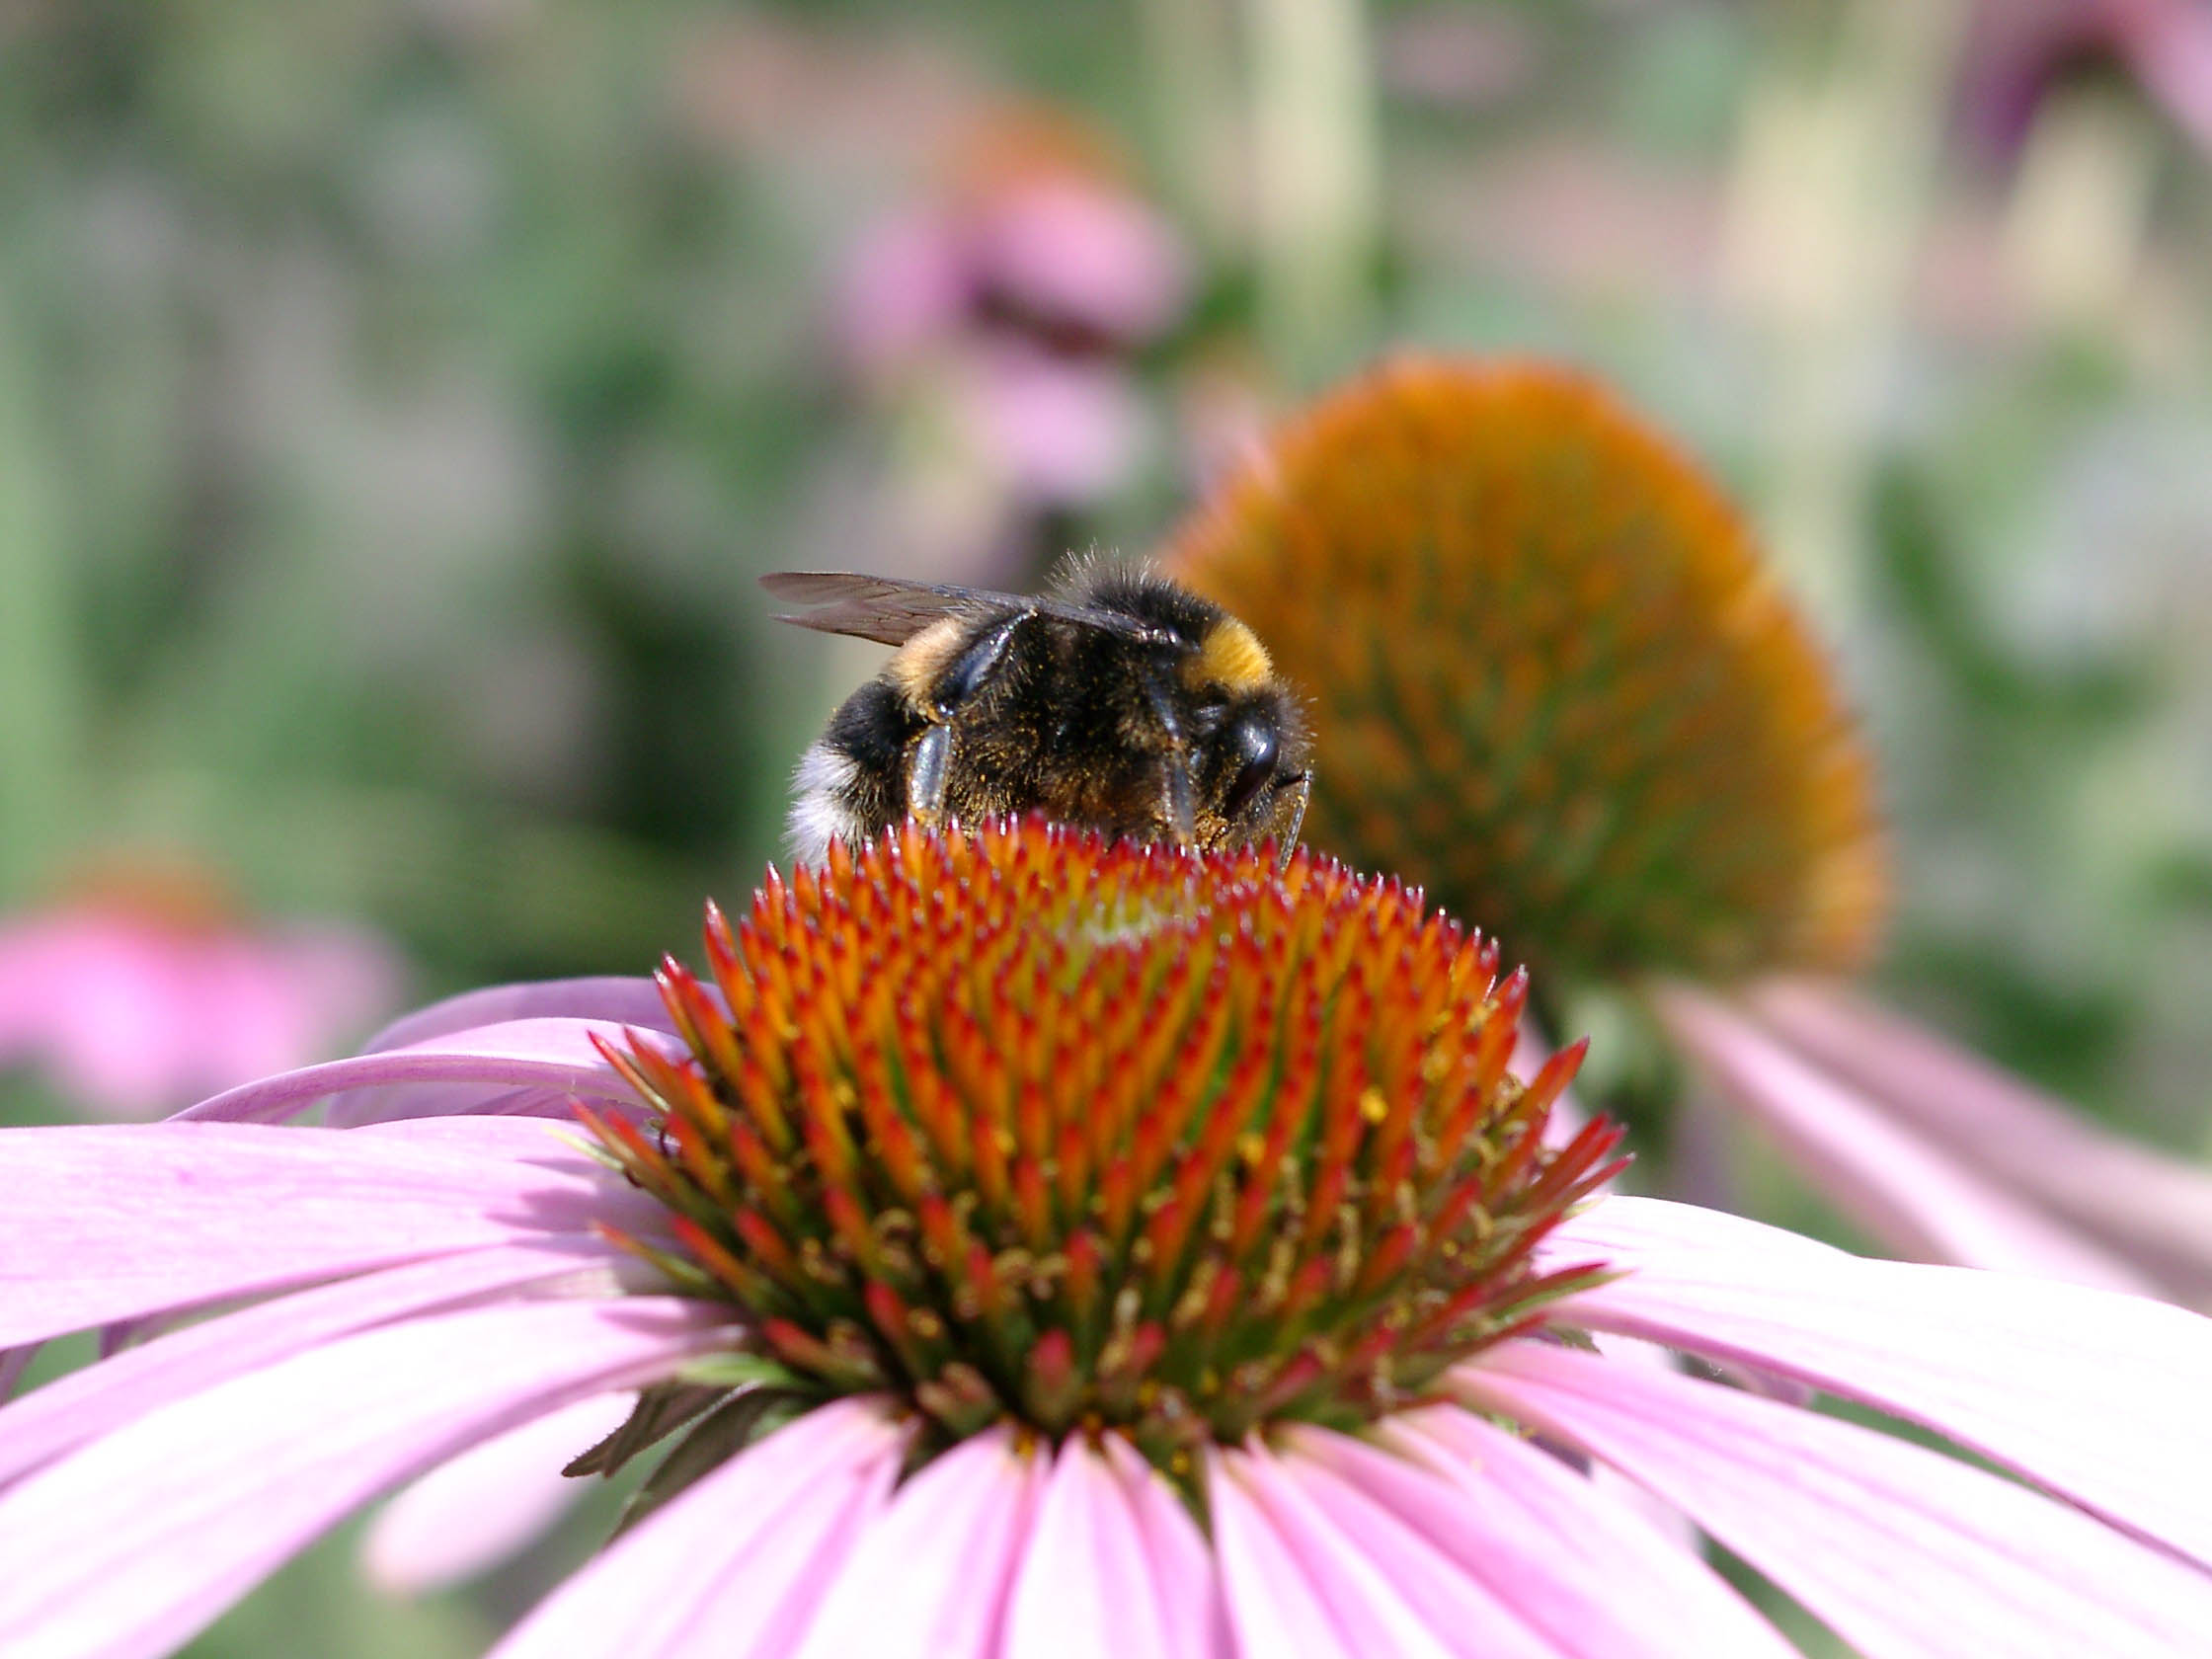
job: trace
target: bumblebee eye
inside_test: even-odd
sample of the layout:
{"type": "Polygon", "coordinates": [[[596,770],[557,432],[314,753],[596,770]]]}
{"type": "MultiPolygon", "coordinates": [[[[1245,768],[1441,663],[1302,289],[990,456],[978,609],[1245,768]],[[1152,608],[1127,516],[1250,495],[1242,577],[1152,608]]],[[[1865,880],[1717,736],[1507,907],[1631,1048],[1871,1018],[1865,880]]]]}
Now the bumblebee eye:
{"type": "Polygon", "coordinates": [[[1262,716],[1252,714],[1235,723],[1225,736],[1231,755],[1240,762],[1224,795],[1221,809],[1224,817],[1235,817],[1273,777],[1279,753],[1278,736],[1273,723],[1262,716]]]}

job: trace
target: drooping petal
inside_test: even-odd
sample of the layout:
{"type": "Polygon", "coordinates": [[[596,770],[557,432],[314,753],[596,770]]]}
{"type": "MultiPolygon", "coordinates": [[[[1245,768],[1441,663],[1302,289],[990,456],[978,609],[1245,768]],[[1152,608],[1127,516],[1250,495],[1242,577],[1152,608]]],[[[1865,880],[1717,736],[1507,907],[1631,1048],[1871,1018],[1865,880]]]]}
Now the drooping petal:
{"type": "Polygon", "coordinates": [[[638,1386],[728,1338],[713,1310],[670,1298],[610,1303],[556,1303],[476,1310],[406,1322],[320,1347],[154,1411],[0,1494],[0,1561],[38,1563],[38,1571],[0,1573],[0,1651],[119,1659],[166,1652],[202,1626],[275,1566],[366,1498],[480,1440],[595,1391],[638,1386]]]}
{"type": "Polygon", "coordinates": [[[594,1238],[573,1237],[550,1242],[470,1250],[321,1285],[186,1326],[59,1378],[0,1410],[0,1485],[156,1407],[335,1337],[495,1294],[508,1298],[611,1297],[622,1287],[615,1268],[628,1260],[615,1246],[594,1238]]]}
{"type": "Polygon", "coordinates": [[[1524,1620],[1508,1599],[1495,1597],[1452,1558],[1353,1482],[1321,1462],[1257,1451],[1231,1452],[1232,1475],[1249,1493],[1363,1652],[1459,1654],[1473,1659],[1556,1659],[1564,1651],[1524,1620]]]}
{"type": "Polygon", "coordinates": [[[728,1659],[783,1651],[816,1603],[824,1579],[887,1494],[905,1441],[882,1400],[857,1396],[808,1412],[703,1478],[565,1581],[495,1649],[492,1659],[570,1659],[582,1653],[647,1659],[698,1649],[728,1659]],[[799,1553],[774,1572],[763,1555],[795,1546],[799,1553]]]}
{"type": "Polygon", "coordinates": [[[2120,1257],[1999,1186],[1896,1120],[1882,1105],[1797,1058],[1718,997],[1677,982],[1655,989],[1652,998],[1669,1030],[1714,1080],[1720,1097],[1750,1114],[1815,1188],[1891,1249],[1914,1258],[2031,1274],[2116,1290],[2149,1293],[2152,1283],[2120,1257]]]}
{"type": "MultiPolygon", "coordinates": [[[[169,1121],[283,1123],[323,1098],[354,1090],[463,1084],[482,1090],[481,1100],[495,1101],[518,1089],[551,1089],[585,1099],[629,1103],[635,1097],[592,1044],[594,1036],[621,1047],[630,1040],[624,1027],[610,1022],[548,1018],[518,1020],[445,1035],[409,1047],[312,1066],[237,1087],[193,1106],[169,1121]]],[[[680,1043],[663,1033],[640,1031],[638,1039],[680,1053],[680,1043]]]]}
{"type": "Polygon", "coordinates": [[[1558,1652],[1582,1659],[1795,1659],[1796,1652],[1692,1551],[1620,1504],[1617,1496],[1534,1448],[1457,1406],[1439,1406],[1386,1419],[1376,1431],[1382,1452],[1349,1437],[1300,1429],[1287,1442],[1297,1456],[1337,1471],[1455,1560],[1548,1637],[1558,1652]]]}
{"type": "Polygon", "coordinates": [[[1678,1375],[1619,1366],[1589,1355],[1526,1341],[1495,1348],[1455,1375],[1466,1401],[1557,1436],[1659,1490],[1870,1659],[1954,1659],[1958,1655],[2098,1654],[2099,1659],[2173,1659],[2198,1650],[2212,1622],[2212,1578],[2063,1504],[1937,1453],[1828,1417],[1678,1375]]]}
{"type": "Polygon", "coordinates": [[[654,980],[641,976],[601,976],[511,984],[474,989],[414,1010],[381,1029],[361,1046],[361,1054],[374,1054],[409,1048],[471,1030],[522,1021],[553,1019],[606,1023],[673,1034],[673,1027],[654,980]]]}
{"type": "Polygon", "coordinates": [[[1845,989],[1808,981],[1766,982],[1746,998],[1759,1019],[1826,1070],[1878,1098],[1898,1117],[2022,1192],[2032,1194],[2108,1240],[2147,1254],[2156,1264],[2212,1290],[2212,1169],[2194,1166],[2102,1131],[2085,1116],[1937,1036],[1845,989]]]}
{"type": "Polygon", "coordinates": [[[1160,1654],[1169,1651],[1167,1599],[1159,1585],[1126,1486],[1102,1457],[1077,1436],[1064,1445],[1045,1483],[1008,1607],[1004,1649],[1009,1655],[1065,1655],[1066,1659],[1120,1659],[1129,1654],[1160,1654]]]}
{"type": "Polygon", "coordinates": [[[1003,1426],[965,1441],[930,1463],[901,1489],[886,1512],[864,1531],[824,1597],[822,1612],[797,1648],[800,1659],[841,1659],[864,1652],[874,1659],[989,1659],[996,1654],[1008,1592],[1034,1510],[1042,1461],[1018,1450],[1003,1426]]]}
{"type": "MultiPolygon", "coordinates": [[[[672,1023],[653,979],[609,976],[498,986],[464,993],[412,1012],[381,1031],[363,1046],[362,1054],[384,1053],[448,1040],[473,1029],[547,1019],[590,1021],[674,1035],[672,1023]]],[[[567,1116],[572,1095],[565,1087],[534,1086],[487,1094],[479,1083],[431,1082],[353,1089],[331,1096],[322,1121],[338,1127],[465,1111],[518,1115],[567,1116]]]]}
{"type": "Polygon", "coordinates": [[[451,1251],[585,1235],[596,1220],[652,1228],[654,1209],[535,1120],[480,1120],[347,1131],[187,1124],[19,1129],[0,1139],[0,1344],[17,1344],[91,1326],[451,1251]]]}
{"type": "Polygon", "coordinates": [[[514,1555],[546,1533],[587,1489],[585,1481],[562,1475],[563,1465],[621,1425],[635,1404],[635,1396],[606,1392],[589,1397],[468,1450],[398,1492],[379,1511],[361,1540],[361,1562],[369,1582],[388,1592],[411,1595],[464,1581],[514,1555]]]}
{"type": "Polygon", "coordinates": [[[1563,1304],[1561,1317],[1774,1371],[1922,1423],[2112,1519],[2212,1564],[2212,1431],[2176,1444],[2174,1424],[2202,1425],[2212,1390],[2212,1321],[2155,1301],[2007,1275],[1862,1259],[1756,1222],[1658,1200],[1616,1197],[1563,1224],[1549,1247],[1577,1260],[1599,1256],[1629,1272],[1563,1304]]]}
{"type": "Polygon", "coordinates": [[[1163,1637],[1161,1659],[1208,1659],[1226,1650],[1227,1636],[1213,1552],[1180,1498],[1126,1441],[1109,1436],[1103,1452],[1125,1488],[1150,1569],[1163,1637]]]}

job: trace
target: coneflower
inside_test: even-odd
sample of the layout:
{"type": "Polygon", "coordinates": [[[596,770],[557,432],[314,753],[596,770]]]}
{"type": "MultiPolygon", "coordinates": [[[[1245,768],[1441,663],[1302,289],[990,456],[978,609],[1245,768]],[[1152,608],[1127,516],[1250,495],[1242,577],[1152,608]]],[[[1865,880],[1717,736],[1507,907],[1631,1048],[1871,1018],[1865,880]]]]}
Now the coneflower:
{"type": "Polygon", "coordinates": [[[1848,987],[1877,946],[1890,885],[1869,758],[1827,665],[1723,496],[1666,440],[1590,380],[1544,363],[1414,357],[1385,366],[1296,419],[1171,541],[1168,571],[1237,613],[1267,642],[1280,672],[1310,694],[1317,763],[1307,834],[1354,865],[1398,872],[1558,982],[1598,980],[1634,989],[1725,1100],[1743,1108],[1822,1192],[1886,1247],[1920,1259],[2012,1268],[2188,1297],[2212,1296],[2212,1177],[2116,1139],[1848,987]]]}
{"type": "Polygon", "coordinates": [[[911,828],[764,889],[736,926],[709,915],[706,978],[668,966],[657,1016],[625,981],[482,993],[417,1018],[405,1046],[235,1090],[183,1122],[0,1133],[0,1344],[127,1323],[137,1342],[0,1410],[0,1650],[48,1658],[169,1651],[323,1528],[402,1480],[613,1395],[629,1420],[570,1466],[602,1470],[674,1436],[624,1533],[504,1638],[501,1655],[1786,1655],[1796,1649],[1615,1478],[1670,1504],[1862,1653],[2186,1655],[2212,1625],[2212,1515],[2202,1500],[2212,1323],[2161,1303],[2078,1287],[1856,1258],[1743,1219],[1601,1192],[1618,1138],[1603,1122],[1545,1134],[1575,1050],[1522,1080],[1507,1066],[1527,981],[1414,894],[1315,858],[1146,851],[1027,823],[944,837],[911,828]],[[1934,1432],[2016,1477],[1803,1406],[1819,1390],[1934,1432]],[[1668,1345],[1709,1362],[1694,1377],[1608,1357],[1615,1335],[1668,1345]],[[337,1091],[352,1129],[284,1123],[337,1091]]]}

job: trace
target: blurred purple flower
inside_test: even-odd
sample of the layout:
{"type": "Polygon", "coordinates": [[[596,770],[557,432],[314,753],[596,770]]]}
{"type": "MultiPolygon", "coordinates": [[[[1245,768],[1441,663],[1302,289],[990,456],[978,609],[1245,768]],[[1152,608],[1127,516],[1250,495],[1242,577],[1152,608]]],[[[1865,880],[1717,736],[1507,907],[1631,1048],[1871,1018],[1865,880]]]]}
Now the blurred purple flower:
{"type": "Polygon", "coordinates": [[[222,1087],[300,1065],[331,1050],[394,1005],[402,978],[395,952],[374,936],[352,927],[282,928],[250,924],[222,906],[168,902],[173,896],[118,889],[0,921],[0,1065],[29,1064],[42,1068],[71,1100],[103,1116],[151,1117],[222,1087]]]}
{"type": "Polygon", "coordinates": [[[2131,76],[2199,148],[2212,153],[2212,10],[2197,0],[2001,0],[1978,8],[1966,57],[1964,107],[1983,139],[2008,150],[2021,141],[2044,95],[2054,84],[2085,64],[2110,59],[2131,76]]]}
{"type": "Polygon", "coordinates": [[[833,322],[842,355],[878,398],[938,404],[950,412],[957,428],[956,453],[1018,500],[1046,506],[1093,501],[1122,482],[1141,455],[1147,417],[1123,357],[1170,328],[1188,300],[1188,257],[1166,221],[1123,183],[1090,135],[1061,118],[1024,115],[988,121],[968,137],[949,185],[932,198],[889,211],[862,235],[838,283],[833,322]]]}
{"type": "Polygon", "coordinates": [[[1135,467],[1146,441],[1147,412],[1130,377],[1117,366],[1100,360],[1055,356],[1021,343],[981,347],[968,362],[959,405],[965,431],[985,463],[1004,470],[1008,487],[1020,496],[1044,503],[1092,501],[1112,490],[1135,467]]]}

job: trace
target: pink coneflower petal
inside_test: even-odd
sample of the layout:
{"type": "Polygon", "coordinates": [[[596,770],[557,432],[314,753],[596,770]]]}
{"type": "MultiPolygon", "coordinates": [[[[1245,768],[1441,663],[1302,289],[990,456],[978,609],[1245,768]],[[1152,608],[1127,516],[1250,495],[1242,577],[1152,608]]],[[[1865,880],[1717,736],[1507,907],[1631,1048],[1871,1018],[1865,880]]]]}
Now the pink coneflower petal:
{"type": "Polygon", "coordinates": [[[825,1597],[822,1615],[797,1650],[802,1659],[841,1659],[863,1652],[875,1659],[937,1659],[991,1655],[1043,1474],[1042,1460],[1017,1450],[1010,1432],[1002,1426],[962,1442],[903,1485],[889,1509],[862,1534],[825,1597]]]}
{"type": "Polygon", "coordinates": [[[1158,1650],[1164,1659],[1208,1659],[1227,1646],[1214,1554],[1180,1499],[1126,1441],[1116,1437],[1107,1440],[1103,1454],[1122,1483],[1146,1548],[1164,1640],[1158,1650]]]}
{"type": "Polygon", "coordinates": [[[411,1047],[474,1029],[542,1018],[603,1022],[673,1034],[673,1026],[656,983],[645,976],[596,976],[496,986],[464,992],[417,1009],[383,1028],[360,1046],[360,1054],[372,1054],[411,1047]]]}
{"type": "Polygon", "coordinates": [[[1527,1620],[1577,1659],[1651,1655],[1679,1659],[1796,1659],[1797,1651],[1709,1571],[1698,1554],[1613,1500],[1613,1495],[1514,1435],[1452,1405],[1402,1414],[1380,1425],[1375,1438],[1396,1458],[1342,1437],[1304,1432],[1293,1438],[1300,1456],[1356,1471],[1366,1489],[1501,1595],[1511,1595],[1527,1620]],[[1649,1609],[1667,1608],[1665,1620],[1653,1620],[1649,1609]]]}
{"type": "Polygon", "coordinates": [[[1300,1559],[1278,1536],[1261,1509],[1228,1474],[1223,1456],[1209,1458],[1209,1517],[1224,1608],[1239,1652],[1291,1659],[1336,1659],[1352,1649],[1350,1641],[1300,1559]]]}
{"type": "Polygon", "coordinates": [[[1562,1225],[1552,1246],[1565,1260],[1600,1255],[1628,1271],[1613,1282],[1577,1295],[1575,1320],[1776,1371],[1922,1423],[2127,1526],[2157,1537],[2212,1566],[2212,1436],[2192,1448],[2173,1445],[2171,1425],[2196,1419],[2212,1395],[2212,1323],[2166,1304],[2057,1283],[1959,1269],[1865,1260],[1751,1221],[1663,1201],[1616,1197],[1562,1225]],[[2111,1395],[2115,1378],[2124,1378],[2131,1405],[2115,1410],[2111,1395]],[[2191,1478],[2177,1478],[2177,1457],[2198,1465],[2191,1478]]]}
{"type": "MultiPolygon", "coordinates": [[[[1451,1654],[1438,1603],[1422,1595],[1410,1601],[1380,1558],[1401,1536],[1371,1556],[1360,1539],[1337,1527],[1286,1477],[1274,1455],[1231,1450],[1211,1457],[1208,1494],[1225,1599],[1242,1652],[1334,1655],[1346,1653],[1451,1654]]],[[[1525,1631],[1515,1633],[1492,1619],[1474,1618],[1472,1627],[1501,1654],[1541,1653],[1525,1631]]],[[[1470,1598],[1456,1598],[1465,1613],[1470,1598]]]]}
{"type": "Polygon", "coordinates": [[[1430,1652],[1501,1659],[1555,1659],[1557,1648],[1523,1618],[1514,1598],[1496,1598],[1430,1541],[1356,1484],[1321,1462],[1277,1456],[1272,1450],[1231,1450],[1222,1462],[1231,1480],[1240,1484],[1322,1594],[1357,1652],[1430,1652]]]}
{"type": "Polygon", "coordinates": [[[470,1449],[394,1495],[375,1517],[362,1540],[361,1561],[369,1581],[389,1593],[415,1594],[464,1581],[512,1556],[543,1535],[586,1492],[585,1482],[562,1475],[563,1465],[621,1426],[635,1405],[635,1396],[610,1393],[591,1396],[470,1449]]]}
{"type": "Polygon", "coordinates": [[[1680,982],[1657,988],[1653,998],[1668,1028],[1694,1058],[1720,1081],[1722,1097],[1747,1109],[1827,1197],[1889,1247],[1920,1258],[2025,1273],[2145,1295],[2154,1289],[2142,1274],[1902,1127],[1881,1107],[1796,1057],[1718,997],[1680,982]]]}
{"type": "Polygon", "coordinates": [[[514,1244],[437,1257],[317,1287],[181,1328],[49,1382],[7,1408],[0,1437],[0,1484],[157,1406],[339,1336],[499,1293],[536,1298],[615,1296],[623,1286],[617,1269],[632,1262],[625,1252],[596,1238],[571,1236],[534,1244],[514,1244]]]}
{"type": "Polygon", "coordinates": [[[2100,1131],[2082,1115],[1926,1030],[1840,988],[1804,980],[1764,984],[1747,998],[1756,1015],[1818,1065],[1873,1096],[1974,1165],[2044,1201],[2099,1234],[2212,1288],[2212,1173],[2100,1131]]]}
{"type": "Polygon", "coordinates": [[[80,1127],[11,1130],[2,1146],[8,1202],[0,1208],[0,1343],[18,1344],[116,1321],[451,1251],[587,1236],[600,1221],[653,1226],[655,1210],[538,1122],[488,1118],[352,1132],[198,1124],[135,1125],[126,1136],[80,1127]]]}
{"type": "Polygon", "coordinates": [[[547,1597],[496,1649],[490,1659],[561,1659],[597,1652],[640,1659],[692,1652],[728,1659],[789,1651],[854,1539],[890,1495],[906,1440],[879,1399],[851,1397],[807,1413],[696,1483],[547,1597]]]}
{"type": "Polygon", "coordinates": [[[1127,1484],[1098,1453],[1077,1437],[1062,1447],[1041,1497],[1008,1608],[1004,1648],[1013,1654],[1050,1653],[1069,1659],[1118,1659],[1131,1654],[1162,1655],[1190,1651],[1195,1631],[1173,1629],[1176,1612],[1164,1595],[1127,1484]]]}
{"type": "Polygon", "coordinates": [[[162,1653],[206,1623],[278,1562],[365,1499],[478,1441],[595,1391],[639,1385],[728,1339],[714,1310],[672,1299],[639,1299],[616,1304],[565,1303],[478,1310],[408,1322],[326,1345],[156,1410],[0,1494],[0,1560],[40,1562],[39,1571],[0,1574],[0,1651],[36,1638],[41,1656],[162,1653]]]}
{"type": "Polygon", "coordinates": [[[856,1397],[820,1408],[773,1433],[671,1502],[568,1580],[495,1648],[493,1659],[564,1659],[576,1653],[619,1653],[643,1659],[700,1649],[729,1657],[783,1650],[819,1596],[820,1583],[887,1493],[905,1442],[880,1400],[856,1397]],[[766,1570],[769,1551],[786,1555],[781,1572],[766,1570]],[[793,1546],[811,1572],[795,1572],[788,1556],[793,1546]]]}
{"type": "MultiPolygon", "coordinates": [[[[226,1091],[176,1115],[173,1120],[279,1124],[321,1098],[349,1090],[457,1083],[479,1084],[491,1089],[551,1089],[589,1100],[623,1102],[634,1098],[593,1047],[593,1037],[624,1046],[629,1038],[623,1027],[606,1022],[547,1018],[521,1020],[454,1033],[411,1047],[307,1066],[226,1091]]],[[[680,1045],[664,1033],[639,1032],[639,1040],[679,1053],[680,1045]]]]}
{"type": "Polygon", "coordinates": [[[2094,1653],[2101,1659],[2175,1659],[2212,1628],[2212,1579],[2032,1491],[1909,1443],[1721,1386],[1670,1374],[1621,1368],[1585,1354],[1524,1343],[1497,1350],[1458,1374],[1467,1402],[1541,1428],[1660,1490],[1870,1659],[1968,1654],[2094,1653]]]}

